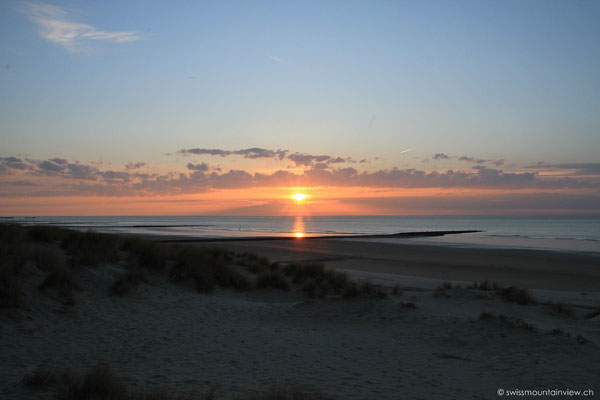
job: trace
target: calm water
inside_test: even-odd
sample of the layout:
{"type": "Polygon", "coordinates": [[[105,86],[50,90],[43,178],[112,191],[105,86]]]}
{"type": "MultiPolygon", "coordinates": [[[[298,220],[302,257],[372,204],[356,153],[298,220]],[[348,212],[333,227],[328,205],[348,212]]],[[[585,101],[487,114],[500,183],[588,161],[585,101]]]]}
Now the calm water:
{"type": "Polygon", "coordinates": [[[49,224],[116,233],[137,233],[195,237],[214,237],[296,235],[383,234],[444,230],[480,230],[484,232],[474,234],[452,235],[436,238],[394,239],[371,239],[376,241],[432,243],[454,246],[490,246],[600,252],[600,215],[579,215],[575,216],[347,216],[325,217],[38,217],[34,219],[17,219],[13,221],[28,223],[49,224]]]}

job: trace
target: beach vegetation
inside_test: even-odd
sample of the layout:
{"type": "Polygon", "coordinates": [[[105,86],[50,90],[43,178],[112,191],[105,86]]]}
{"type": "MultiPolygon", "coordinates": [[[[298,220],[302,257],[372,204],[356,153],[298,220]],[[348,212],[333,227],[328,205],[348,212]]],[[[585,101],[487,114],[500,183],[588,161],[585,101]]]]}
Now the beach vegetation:
{"type": "Polygon", "coordinates": [[[176,257],[175,264],[170,270],[168,275],[171,280],[175,282],[182,282],[188,280],[192,280],[195,284],[196,289],[200,292],[211,292],[218,286],[225,288],[231,288],[239,290],[248,290],[251,286],[250,281],[238,271],[229,266],[227,262],[226,252],[222,252],[207,251],[198,247],[182,247],[176,257]]]}
{"type": "Polygon", "coordinates": [[[504,325],[511,328],[518,328],[531,331],[535,330],[534,326],[526,322],[519,318],[510,317],[502,314],[496,316],[489,312],[482,312],[479,316],[479,320],[486,321],[491,321],[496,320],[500,322],[504,325]]]}
{"type": "Polygon", "coordinates": [[[45,225],[34,225],[32,226],[25,227],[25,231],[29,239],[35,242],[39,242],[50,243],[62,240],[62,239],[69,231],[66,229],[58,227],[45,225]]]}
{"type": "Polygon", "coordinates": [[[573,308],[569,305],[563,302],[548,302],[546,304],[552,313],[556,314],[563,315],[570,317],[574,317],[575,315],[573,308]]]}
{"type": "Polygon", "coordinates": [[[468,288],[473,289],[487,291],[492,291],[509,302],[521,305],[535,305],[539,303],[532,294],[526,289],[513,286],[505,287],[494,281],[492,282],[487,280],[479,283],[475,282],[468,288]]]}
{"type": "Polygon", "coordinates": [[[504,288],[498,291],[499,295],[509,302],[514,303],[521,305],[536,305],[538,302],[528,290],[513,286],[509,286],[511,287],[504,288]]]}
{"type": "Polygon", "coordinates": [[[344,289],[343,294],[344,298],[350,299],[360,297],[364,297],[387,298],[387,292],[383,286],[379,285],[375,285],[371,280],[365,280],[359,283],[349,282],[344,289]]]}
{"type": "Polygon", "coordinates": [[[56,267],[47,274],[44,280],[39,286],[39,290],[44,290],[50,288],[55,288],[66,294],[72,291],[81,289],[81,286],[76,279],[71,269],[66,266],[63,265],[56,267]]]}
{"type": "Polygon", "coordinates": [[[258,275],[256,279],[256,288],[273,288],[280,289],[286,291],[290,289],[289,284],[284,275],[280,270],[263,269],[258,275]]]}
{"type": "Polygon", "coordinates": [[[122,245],[123,250],[128,251],[131,259],[142,267],[152,271],[162,271],[166,269],[169,260],[172,256],[173,251],[173,247],[163,244],[137,238],[127,238],[122,245]]]}
{"type": "Polygon", "coordinates": [[[257,274],[266,269],[275,269],[277,266],[277,264],[273,264],[275,268],[271,267],[271,263],[267,257],[257,255],[257,254],[249,252],[244,252],[236,255],[236,264],[246,267],[250,272],[257,274]]]}
{"type": "Polygon", "coordinates": [[[485,291],[497,291],[503,289],[502,285],[495,281],[490,281],[486,280],[482,282],[472,282],[474,283],[468,287],[471,289],[475,289],[485,291]]]}
{"type": "Polygon", "coordinates": [[[23,378],[22,383],[26,386],[33,389],[39,389],[47,386],[54,385],[60,382],[61,378],[61,373],[54,368],[44,365],[38,367],[32,374],[27,375],[23,378]]]}
{"type": "Polygon", "coordinates": [[[145,271],[139,268],[131,268],[118,279],[113,283],[110,289],[111,294],[117,296],[124,296],[128,294],[136,287],[142,283],[149,283],[148,275],[145,271]]]}
{"type": "Polygon", "coordinates": [[[334,269],[327,269],[323,264],[314,262],[308,262],[306,263],[291,263],[286,265],[282,268],[285,275],[291,278],[293,283],[300,284],[303,291],[311,297],[321,297],[333,295],[342,295],[350,288],[357,285],[349,280],[348,273],[335,271],[334,269]]]}
{"type": "Polygon", "coordinates": [[[114,263],[119,260],[118,250],[121,239],[120,236],[90,231],[82,232],[71,230],[62,238],[61,247],[81,265],[86,266],[96,266],[102,264],[114,263]]]}
{"type": "Polygon", "coordinates": [[[391,293],[394,295],[402,295],[403,293],[403,286],[398,283],[396,283],[392,288],[391,293]]]}
{"type": "Polygon", "coordinates": [[[62,255],[56,248],[52,247],[43,247],[41,246],[34,249],[32,257],[33,261],[38,269],[43,272],[49,272],[63,267],[64,265],[62,255]]]}
{"type": "Polygon", "coordinates": [[[0,266],[0,308],[17,308],[23,306],[23,298],[21,289],[18,280],[9,264],[1,260],[2,264],[0,266]]]}
{"type": "Polygon", "coordinates": [[[332,400],[335,398],[318,391],[305,388],[300,385],[283,385],[268,389],[267,391],[262,393],[236,398],[236,400],[332,400]]]}

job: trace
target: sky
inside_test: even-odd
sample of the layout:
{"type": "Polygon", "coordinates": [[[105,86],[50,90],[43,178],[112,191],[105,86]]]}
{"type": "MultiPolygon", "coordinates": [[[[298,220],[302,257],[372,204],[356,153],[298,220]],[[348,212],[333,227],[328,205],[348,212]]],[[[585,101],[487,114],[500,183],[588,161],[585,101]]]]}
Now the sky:
{"type": "Polygon", "coordinates": [[[192,215],[483,214],[600,213],[600,2],[596,1],[213,1],[75,1],[32,2],[4,0],[0,8],[0,215],[192,215]],[[299,192],[309,195],[302,203],[289,198],[299,192]]]}

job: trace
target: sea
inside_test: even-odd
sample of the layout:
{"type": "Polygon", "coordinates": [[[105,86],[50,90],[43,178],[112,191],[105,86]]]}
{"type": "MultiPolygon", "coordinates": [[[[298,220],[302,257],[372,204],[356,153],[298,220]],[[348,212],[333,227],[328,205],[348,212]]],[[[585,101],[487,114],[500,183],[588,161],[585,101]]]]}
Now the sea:
{"type": "Polygon", "coordinates": [[[298,239],[310,236],[347,235],[349,240],[357,240],[349,237],[356,235],[387,234],[414,232],[463,230],[476,230],[482,232],[431,237],[359,239],[391,243],[408,243],[463,247],[492,247],[584,252],[600,253],[600,215],[545,215],[521,216],[329,216],[249,217],[186,216],[117,216],[95,217],[68,216],[58,217],[20,217],[2,218],[1,222],[15,222],[25,224],[40,224],[111,233],[129,233],[178,238],[225,238],[257,236],[292,236],[298,239]]]}

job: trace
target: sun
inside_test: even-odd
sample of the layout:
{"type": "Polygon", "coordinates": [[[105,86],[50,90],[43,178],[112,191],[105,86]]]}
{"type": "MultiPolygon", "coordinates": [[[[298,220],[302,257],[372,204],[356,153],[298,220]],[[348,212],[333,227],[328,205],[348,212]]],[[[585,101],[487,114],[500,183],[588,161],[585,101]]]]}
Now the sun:
{"type": "Polygon", "coordinates": [[[308,197],[306,194],[300,193],[296,193],[290,196],[290,198],[291,198],[298,202],[302,202],[304,200],[308,197]]]}

